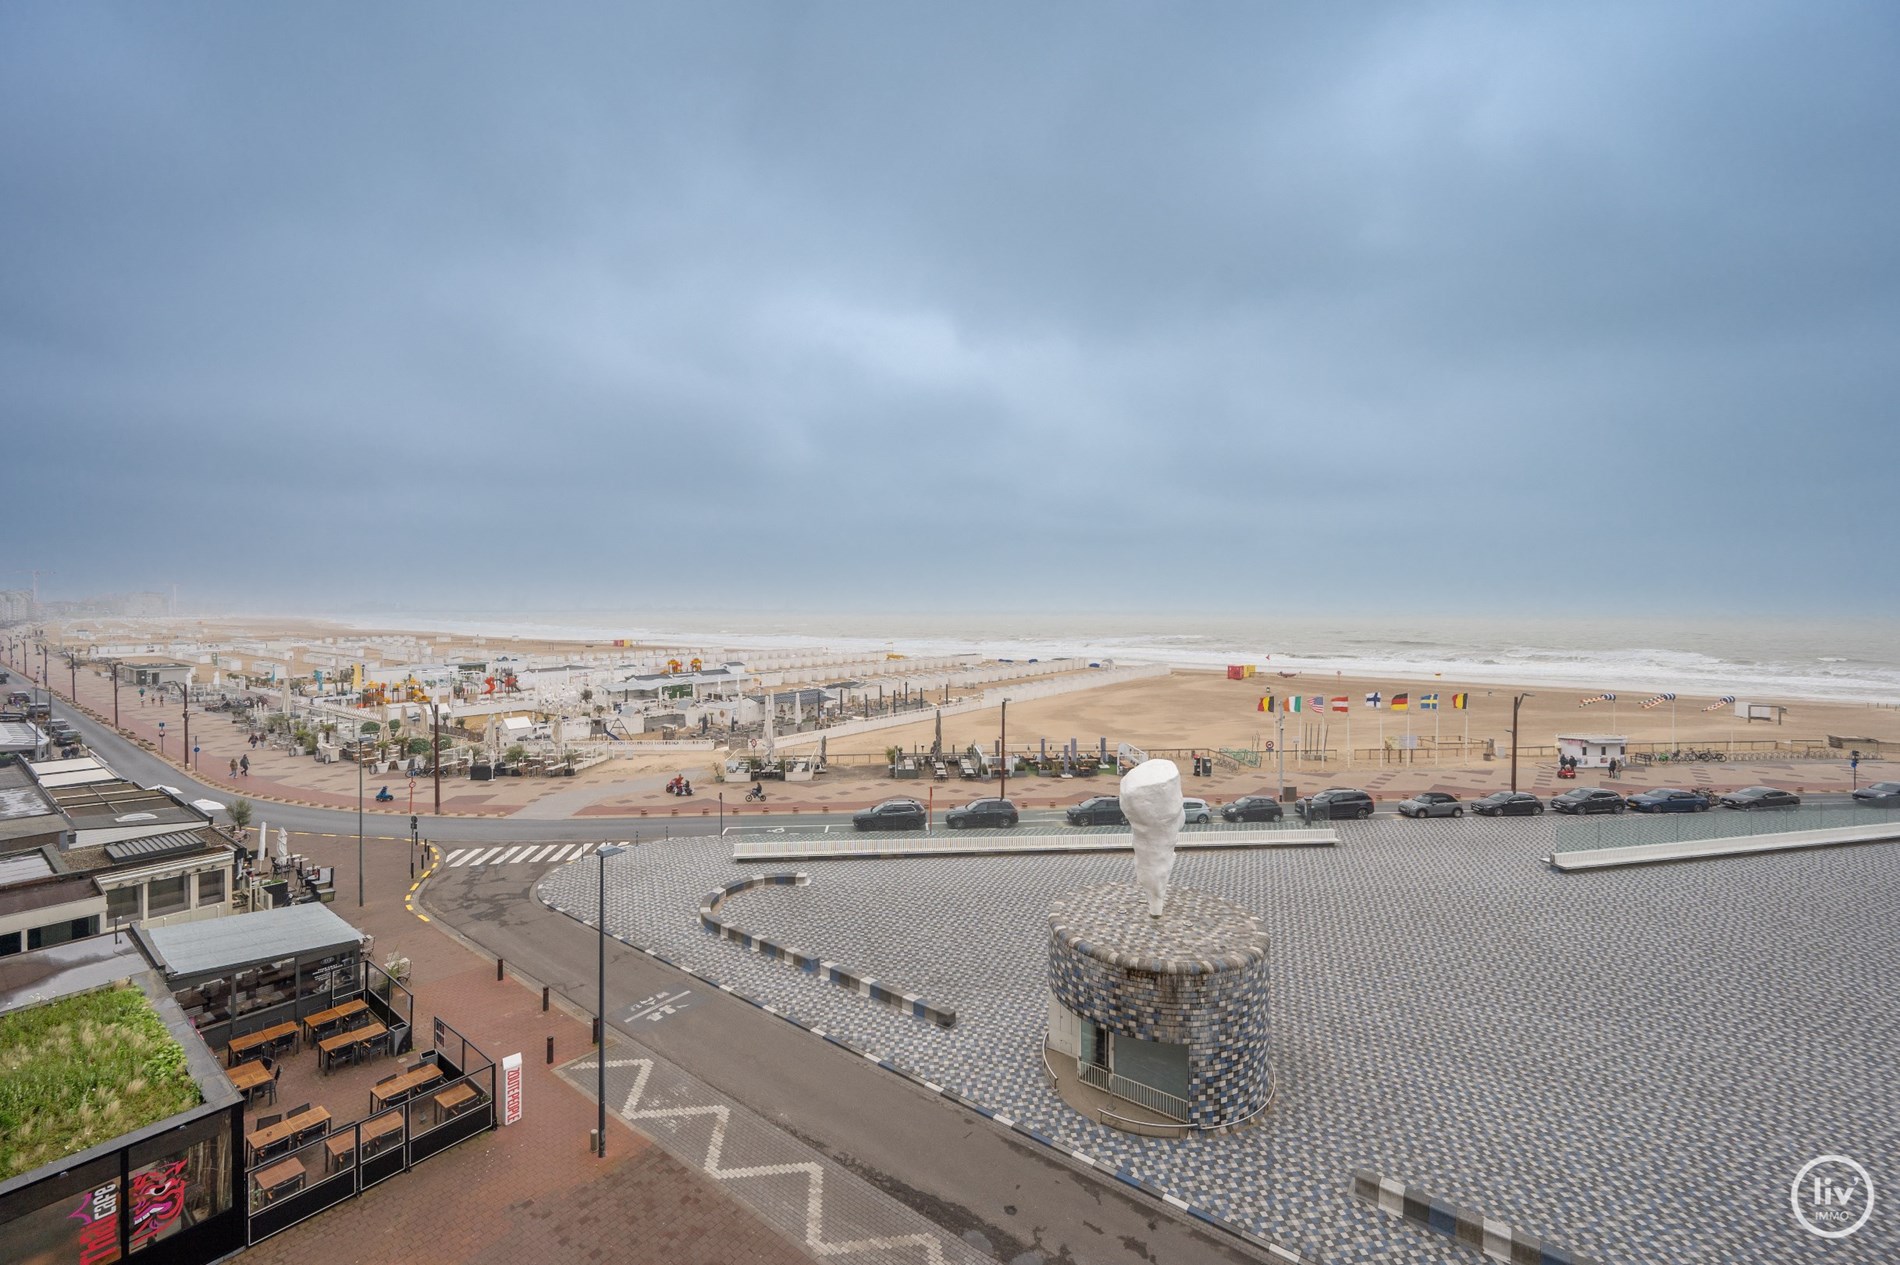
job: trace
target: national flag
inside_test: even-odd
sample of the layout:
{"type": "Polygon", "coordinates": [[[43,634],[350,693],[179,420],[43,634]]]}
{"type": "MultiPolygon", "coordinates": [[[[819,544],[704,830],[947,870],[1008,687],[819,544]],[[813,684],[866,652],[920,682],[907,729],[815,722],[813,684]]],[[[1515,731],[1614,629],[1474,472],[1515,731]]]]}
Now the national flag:
{"type": "Polygon", "coordinates": [[[1470,695],[1467,693],[1454,693],[1452,697],[1452,708],[1458,710],[1467,710],[1469,706],[1470,695]]]}
{"type": "Polygon", "coordinates": [[[1260,697],[1257,710],[1270,713],[1274,711],[1274,699],[1271,695],[1260,697]]]}
{"type": "Polygon", "coordinates": [[[1324,712],[1326,709],[1326,700],[1324,696],[1314,695],[1309,698],[1309,710],[1317,712],[1324,712]]]}
{"type": "Polygon", "coordinates": [[[1581,697],[1579,703],[1580,708],[1587,707],[1595,703],[1606,701],[1614,702],[1617,697],[1613,692],[1581,697]]]}
{"type": "Polygon", "coordinates": [[[1349,711],[1349,698],[1346,696],[1337,696],[1331,699],[1331,711],[1338,713],[1345,713],[1349,711]]]}
{"type": "Polygon", "coordinates": [[[1292,713],[1297,713],[1303,711],[1303,697],[1296,694],[1288,698],[1285,703],[1285,711],[1292,713]]]}
{"type": "Polygon", "coordinates": [[[1419,704],[1420,710],[1427,710],[1436,711],[1439,707],[1439,695],[1435,693],[1422,695],[1419,704]]]}
{"type": "Polygon", "coordinates": [[[1665,692],[1643,701],[1640,706],[1644,709],[1651,709],[1665,702],[1672,702],[1676,700],[1676,694],[1665,692]]]}
{"type": "Polygon", "coordinates": [[[1366,693],[1365,702],[1368,707],[1374,709],[1378,709],[1382,703],[1382,696],[1378,691],[1366,693]]]}
{"type": "Polygon", "coordinates": [[[1736,702],[1736,696],[1724,696],[1700,710],[1704,712],[1711,712],[1736,702]]]}
{"type": "Polygon", "coordinates": [[[1409,710],[1409,693],[1401,693],[1393,696],[1390,702],[1390,710],[1397,712],[1403,712],[1409,710]]]}

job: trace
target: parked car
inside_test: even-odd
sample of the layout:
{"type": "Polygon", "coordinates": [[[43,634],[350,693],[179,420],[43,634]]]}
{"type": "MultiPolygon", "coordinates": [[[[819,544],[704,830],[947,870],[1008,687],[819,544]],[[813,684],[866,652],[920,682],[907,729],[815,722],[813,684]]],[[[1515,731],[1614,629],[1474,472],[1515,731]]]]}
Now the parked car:
{"type": "Polygon", "coordinates": [[[1553,797],[1550,807],[1556,811],[1576,815],[1596,813],[1622,813],[1626,807],[1624,799],[1613,791],[1603,788],[1579,787],[1553,797]]]}
{"type": "Polygon", "coordinates": [[[1693,812],[1706,811],[1711,805],[1710,799],[1701,792],[1674,788],[1660,788],[1630,796],[1626,802],[1631,810],[1642,812],[1693,812]]]}
{"type": "Polygon", "coordinates": [[[1284,810],[1282,805],[1270,796],[1244,796],[1221,809],[1221,817],[1228,822],[1278,821],[1283,818],[1284,810]]]}
{"type": "Polygon", "coordinates": [[[987,798],[977,800],[950,810],[944,818],[946,826],[952,829],[973,828],[1009,828],[1018,824],[1019,814],[1015,805],[1007,799],[987,798]]]}
{"type": "Polygon", "coordinates": [[[1455,796],[1444,792],[1427,791],[1416,794],[1398,803],[1397,810],[1401,816],[1414,818],[1435,817],[1458,817],[1463,815],[1464,806],[1455,796]]]}
{"type": "Polygon", "coordinates": [[[908,798],[895,798],[880,803],[853,816],[854,827],[859,831],[922,829],[926,827],[928,815],[926,807],[922,802],[908,798]]]}
{"type": "Polygon", "coordinates": [[[1348,818],[1366,819],[1374,813],[1374,803],[1370,794],[1363,790],[1352,788],[1329,788],[1312,796],[1299,799],[1295,806],[1297,815],[1304,820],[1334,820],[1348,818]]]}
{"type": "Polygon", "coordinates": [[[1888,807],[1900,807],[1900,782],[1892,781],[1883,781],[1855,790],[1852,796],[1857,803],[1873,806],[1888,807]]]}
{"type": "Polygon", "coordinates": [[[1195,798],[1186,798],[1183,802],[1184,824],[1205,824],[1211,821],[1214,812],[1205,799],[1195,798]]]}
{"type": "Polygon", "coordinates": [[[1743,810],[1799,807],[1801,798],[1791,792],[1764,786],[1746,788],[1719,797],[1719,801],[1725,808],[1743,810]]]}
{"type": "Polygon", "coordinates": [[[1079,804],[1068,808],[1064,814],[1069,825],[1127,825],[1117,796],[1097,796],[1085,800],[1079,804]]]}
{"type": "Polygon", "coordinates": [[[1474,801],[1472,807],[1474,812],[1488,816],[1539,815],[1545,811],[1545,805],[1537,796],[1529,792],[1507,790],[1497,792],[1474,801]]]}

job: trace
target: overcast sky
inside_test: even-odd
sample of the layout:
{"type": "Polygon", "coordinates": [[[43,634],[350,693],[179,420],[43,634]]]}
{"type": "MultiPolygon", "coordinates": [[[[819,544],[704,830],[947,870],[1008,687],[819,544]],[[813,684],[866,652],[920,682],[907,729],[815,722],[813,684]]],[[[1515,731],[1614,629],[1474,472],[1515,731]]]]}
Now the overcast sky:
{"type": "Polygon", "coordinates": [[[1892,5],[809,5],[775,2],[644,6],[16,4],[0,7],[0,458],[13,503],[4,567],[49,567],[48,596],[178,584],[186,601],[310,613],[370,603],[481,609],[742,605],[1175,609],[1624,603],[1681,614],[1745,594],[1775,608],[1899,612],[1900,10],[1892,5]]]}

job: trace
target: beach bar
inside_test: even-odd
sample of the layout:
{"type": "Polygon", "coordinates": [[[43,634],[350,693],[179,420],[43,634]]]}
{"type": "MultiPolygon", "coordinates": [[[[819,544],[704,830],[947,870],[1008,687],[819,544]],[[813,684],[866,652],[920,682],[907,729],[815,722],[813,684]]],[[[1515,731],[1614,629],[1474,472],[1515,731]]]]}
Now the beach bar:
{"type": "Polygon", "coordinates": [[[1557,735],[1558,757],[1568,757],[1580,768],[1607,768],[1612,759],[1627,764],[1627,738],[1622,736],[1578,735],[1557,735]]]}

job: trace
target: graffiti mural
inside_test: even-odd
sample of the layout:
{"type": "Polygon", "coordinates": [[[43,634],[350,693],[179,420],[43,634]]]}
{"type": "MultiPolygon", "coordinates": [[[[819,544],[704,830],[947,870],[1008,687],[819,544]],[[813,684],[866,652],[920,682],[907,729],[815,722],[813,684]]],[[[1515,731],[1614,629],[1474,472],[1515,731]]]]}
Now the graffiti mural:
{"type": "Polygon", "coordinates": [[[178,1219],[184,1208],[187,1181],[185,1173],[187,1158],[181,1157],[174,1161],[145,1169],[133,1175],[130,1199],[131,1209],[131,1247],[134,1252],[165,1233],[178,1219]]]}

